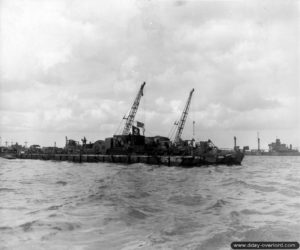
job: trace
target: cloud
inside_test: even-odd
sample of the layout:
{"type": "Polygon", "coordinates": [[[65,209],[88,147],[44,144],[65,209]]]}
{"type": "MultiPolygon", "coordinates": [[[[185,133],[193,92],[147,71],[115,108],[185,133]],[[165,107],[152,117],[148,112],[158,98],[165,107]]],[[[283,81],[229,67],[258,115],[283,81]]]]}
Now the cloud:
{"type": "MultiPolygon", "coordinates": [[[[95,0],[81,1],[27,1],[5,0],[0,5],[0,31],[2,39],[0,46],[0,95],[1,131],[51,131],[58,136],[87,132],[94,138],[109,136],[115,132],[124,115],[130,108],[140,85],[143,81],[147,82],[137,118],[146,122],[147,130],[151,133],[167,135],[174,121],[179,119],[190,90],[195,89],[187,125],[191,127],[192,120],[196,120],[198,128],[213,132],[223,129],[231,130],[236,129],[248,131],[271,127],[279,130],[294,129],[299,126],[299,75],[298,71],[299,45],[298,15],[299,5],[296,1],[209,1],[168,1],[163,3],[156,1],[122,1],[100,2],[95,0]]],[[[183,134],[187,137],[192,136],[190,129],[183,134]]],[[[299,133],[297,137],[300,143],[299,133]]]]}

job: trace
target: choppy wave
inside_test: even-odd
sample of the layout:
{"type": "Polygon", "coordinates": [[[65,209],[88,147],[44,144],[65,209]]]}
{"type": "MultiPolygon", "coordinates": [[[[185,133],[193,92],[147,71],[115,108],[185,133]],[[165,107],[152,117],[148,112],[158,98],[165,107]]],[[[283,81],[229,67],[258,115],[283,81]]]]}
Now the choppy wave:
{"type": "Polygon", "coordinates": [[[232,241],[247,241],[288,240],[295,241],[300,238],[299,166],[299,157],[246,157],[242,166],[229,167],[225,166],[186,169],[171,167],[162,167],[139,164],[128,165],[100,163],[77,164],[65,162],[10,160],[0,159],[0,246],[4,249],[157,249],[182,249],[219,250],[228,249],[232,241]]]}

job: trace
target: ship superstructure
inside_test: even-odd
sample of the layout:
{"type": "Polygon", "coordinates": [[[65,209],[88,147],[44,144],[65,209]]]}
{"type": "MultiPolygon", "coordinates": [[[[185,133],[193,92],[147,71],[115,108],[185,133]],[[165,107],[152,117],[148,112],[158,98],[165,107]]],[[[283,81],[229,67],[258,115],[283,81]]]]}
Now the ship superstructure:
{"type": "Polygon", "coordinates": [[[293,149],[293,147],[291,143],[289,146],[281,142],[279,138],[277,138],[275,142],[273,142],[268,145],[269,147],[269,154],[272,155],[300,155],[299,151],[297,149],[293,149]]]}

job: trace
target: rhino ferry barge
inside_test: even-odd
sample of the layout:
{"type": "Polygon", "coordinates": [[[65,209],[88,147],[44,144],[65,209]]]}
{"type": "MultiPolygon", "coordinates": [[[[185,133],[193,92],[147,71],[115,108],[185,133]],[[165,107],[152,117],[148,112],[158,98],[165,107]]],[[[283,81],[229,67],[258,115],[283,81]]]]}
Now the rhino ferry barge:
{"type": "Polygon", "coordinates": [[[219,149],[210,140],[197,142],[193,139],[184,141],[181,137],[187,117],[194,89],[191,90],[179,121],[175,124],[176,126],[173,140],[167,137],[160,136],[148,137],[144,135],[144,123],[140,122],[134,120],[136,115],[146,82],[144,82],[140,88],[128,115],[125,119],[126,121],[121,134],[88,144],[86,142],[86,138],[82,139],[82,144],[66,137],[66,144],[64,148],[60,149],[55,147],[43,149],[35,147],[17,154],[17,158],[26,159],[54,160],[59,161],[88,162],[110,162],[127,164],[140,163],[171,166],[194,167],[223,164],[228,165],[240,165],[244,157],[244,151],[241,151],[236,145],[236,139],[234,136],[235,142],[234,149],[230,150],[219,149]],[[143,135],[139,132],[143,128],[143,135]]]}

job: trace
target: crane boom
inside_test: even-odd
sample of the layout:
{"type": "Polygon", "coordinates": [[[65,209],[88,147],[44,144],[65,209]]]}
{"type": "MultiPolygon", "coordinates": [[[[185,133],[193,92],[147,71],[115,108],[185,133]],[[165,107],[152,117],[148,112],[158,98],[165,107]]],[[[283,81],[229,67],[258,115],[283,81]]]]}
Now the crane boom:
{"type": "Polygon", "coordinates": [[[174,142],[177,143],[181,140],[181,137],[184,127],[188,113],[192,97],[194,90],[193,88],[190,92],[188,99],[185,106],[184,110],[182,114],[176,130],[174,142]]]}
{"type": "Polygon", "coordinates": [[[139,106],[140,100],[143,95],[143,90],[146,83],[145,81],[141,86],[138,93],[132,106],[129,114],[127,118],[124,119],[126,119],[126,123],[123,130],[122,135],[128,135],[132,126],[136,114],[139,106]]]}

